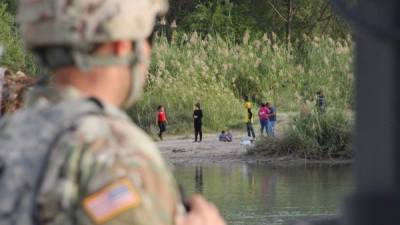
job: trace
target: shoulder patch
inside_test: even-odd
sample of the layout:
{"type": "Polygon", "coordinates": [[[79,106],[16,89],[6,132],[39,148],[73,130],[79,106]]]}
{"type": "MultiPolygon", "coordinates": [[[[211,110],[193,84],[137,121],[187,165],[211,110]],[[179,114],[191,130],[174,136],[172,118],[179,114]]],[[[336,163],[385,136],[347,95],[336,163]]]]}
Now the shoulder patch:
{"type": "Polygon", "coordinates": [[[102,224],[108,221],[122,213],[132,208],[139,206],[142,200],[139,193],[128,178],[124,178],[114,182],[103,188],[97,192],[85,198],[82,203],[85,211],[93,221],[97,224],[102,224]]]}

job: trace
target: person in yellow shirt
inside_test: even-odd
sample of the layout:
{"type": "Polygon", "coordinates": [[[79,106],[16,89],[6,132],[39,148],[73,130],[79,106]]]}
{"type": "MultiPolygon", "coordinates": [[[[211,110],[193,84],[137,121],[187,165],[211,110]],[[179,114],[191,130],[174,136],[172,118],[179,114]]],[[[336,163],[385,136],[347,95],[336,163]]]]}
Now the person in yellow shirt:
{"type": "Polygon", "coordinates": [[[245,112],[245,120],[247,132],[248,137],[253,139],[254,141],[255,139],[255,133],[253,127],[253,114],[251,110],[252,106],[252,104],[249,99],[248,96],[244,96],[244,102],[245,100],[244,107],[246,111],[245,112]]]}

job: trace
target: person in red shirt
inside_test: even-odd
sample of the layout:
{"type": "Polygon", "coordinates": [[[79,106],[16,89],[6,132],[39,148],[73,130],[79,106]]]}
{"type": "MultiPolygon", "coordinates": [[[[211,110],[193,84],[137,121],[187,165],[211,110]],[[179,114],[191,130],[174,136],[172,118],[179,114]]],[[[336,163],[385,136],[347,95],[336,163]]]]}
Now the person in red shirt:
{"type": "Polygon", "coordinates": [[[162,133],[166,131],[166,127],[167,119],[166,114],[162,105],[160,105],[159,107],[158,105],[157,122],[157,123],[159,127],[159,132],[158,137],[159,135],[160,140],[163,140],[162,135],[162,133]]]}

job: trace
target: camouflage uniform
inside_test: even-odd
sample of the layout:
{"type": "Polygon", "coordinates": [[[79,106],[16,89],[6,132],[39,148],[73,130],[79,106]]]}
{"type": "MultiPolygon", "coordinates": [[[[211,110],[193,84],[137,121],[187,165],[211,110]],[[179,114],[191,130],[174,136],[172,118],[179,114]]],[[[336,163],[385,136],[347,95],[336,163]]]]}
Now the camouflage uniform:
{"type": "Polygon", "coordinates": [[[17,19],[20,24],[22,38],[27,46],[46,67],[51,70],[64,66],[73,65],[80,69],[85,70],[99,66],[116,65],[129,65],[132,75],[131,92],[123,107],[129,107],[141,94],[141,87],[144,82],[140,74],[144,65],[148,65],[149,61],[144,55],[143,43],[152,33],[157,15],[167,12],[168,6],[167,0],[20,0],[17,19]],[[130,40],[135,43],[134,48],[134,53],[127,56],[100,56],[92,53],[96,44],[123,40],[130,40]]]}
{"type": "MultiPolygon", "coordinates": [[[[14,160],[5,165],[10,167],[3,176],[15,178],[23,181],[7,182],[7,179],[0,180],[0,196],[5,198],[0,203],[0,215],[4,209],[8,214],[14,205],[13,200],[19,198],[6,198],[12,192],[14,183],[20,183],[18,191],[33,189],[34,214],[41,225],[87,225],[91,224],[146,225],[173,225],[175,216],[184,213],[177,187],[171,173],[154,144],[145,133],[133,125],[125,113],[112,106],[99,104],[100,112],[85,115],[59,135],[49,133],[51,123],[62,125],[67,112],[78,111],[81,106],[77,100],[84,99],[79,92],[72,88],[49,88],[35,89],[28,96],[25,107],[14,115],[0,123],[0,140],[6,140],[0,148],[0,156],[14,160]],[[38,178],[36,182],[29,178],[29,167],[38,168],[38,163],[34,161],[35,151],[44,153],[43,149],[48,149],[56,154],[47,154],[43,163],[44,167],[31,173],[38,178]],[[25,143],[21,149],[15,139],[22,142],[33,141],[32,145],[25,143]],[[20,168],[13,168],[8,164],[19,164],[20,168]]],[[[140,69],[146,62],[141,44],[150,33],[154,24],[156,14],[166,10],[167,2],[163,0],[20,0],[19,17],[22,36],[28,48],[34,51],[50,70],[69,65],[84,70],[99,66],[116,65],[127,65],[131,69],[132,81],[130,97],[125,100],[127,104],[138,98],[141,88],[140,69]],[[109,56],[99,56],[91,53],[94,44],[120,40],[129,40],[135,42],[135,51],[127,57],[109,56]]],[[[30,203],[22,196],[23,206],[12,214],[20,212],[25,219],[20,219],[16,224],[28,224],[30,203]]],[[[12,217],[8,221],[16,219],[12,217]]]]}
{"type": "MultiPolygon", "coordinates": [[[[48,169],[39,193],[38,203],[40,211],[39,213],[41,224],[62,225],[98,224],[139,225],[143,224],[162,225],[174,224],[174,217],[183,212],[177,187],[170,171],[166,165],[155,145],[146,134],[134,125],[132,123],[125,113],[112,106],[104,106],[99,115],[88,115],[79,120],[79,124],[74,130],[63,135],[61,139],[53,147],[58,153],[55,158],[49,161],[48,169]],[[128,180],[137,192],[133,193],[141,200],[136,204],[116,213],[97,222],[84,207],[84,201],[97,193],[101,193],[103,189],[122,180],[128,180]]],[[[71,101],[82,98],[77,90],[72,88],[66,88],[62,90],[50,88],[34,89],[29,93],[26,106],[16,117],[20,114],[29,113],[32,109],[41,108],[42,113],[61,103],[71,101]]],[[[21,119],[10,117],[1,129],[2,133],[12,130],[21,129],[20,124],[12,122],[21,119]]],[[[61,115],[46,115],[50,118],[63,119],[61,115]]],[[[41,148],[41,144],[37,142],[37,146],[32,146],[32,151],[37,148],[41,148]]],[[[109,207],[110,211],[116,210],[109,207]]],[[[103,205],[98,207],[108,207],[103,205]]]]}

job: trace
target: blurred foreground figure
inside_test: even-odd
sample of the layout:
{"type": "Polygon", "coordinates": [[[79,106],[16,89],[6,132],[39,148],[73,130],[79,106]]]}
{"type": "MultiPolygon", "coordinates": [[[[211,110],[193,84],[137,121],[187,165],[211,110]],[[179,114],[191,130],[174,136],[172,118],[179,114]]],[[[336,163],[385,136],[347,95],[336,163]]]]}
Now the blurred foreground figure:
{"type": "Polygon", "coordinates": [[[18,19],[26,46],[53,75],[49,85],[34,88],[28,95],[24,108],[13,115],[4,118],[0,123],[0,224],[25,225],[34,224],[69,225],[112,224],[119,225],[216,224],[225,224],[215,207],[201,197],[194,197],[188,203],[191,211],[185,213],[177,186],[169,169],[150,138],[133,124],[119,107],[128,107],[139,97],[146,79],[146,73],[150,57],[150,47],[147,37],[151,34],[157,13],[166,13],[168,3],[163,0],[20,0],[18,19]]]}

